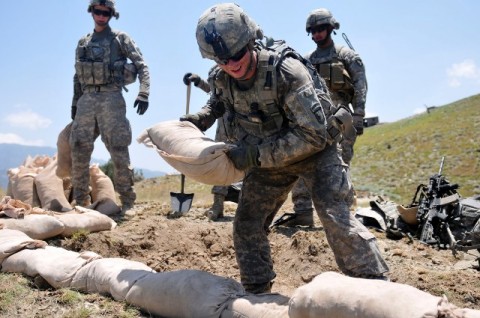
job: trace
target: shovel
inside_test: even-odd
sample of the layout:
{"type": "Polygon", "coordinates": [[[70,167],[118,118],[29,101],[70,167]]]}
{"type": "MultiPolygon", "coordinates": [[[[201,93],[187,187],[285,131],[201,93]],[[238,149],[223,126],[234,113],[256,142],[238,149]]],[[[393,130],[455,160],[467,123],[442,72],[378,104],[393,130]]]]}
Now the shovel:
{"type": "MultiPolygon", "coordinates": [[[[172,213],[168,217],[175,218],[179,217],[185,214],[189,211],[191,207],[194,194],[193,193],[189,194],[184,192],[185,179],[185,175],[181,174],[181,193],[170,192],[172,213]]],[[[189,108],[191,88],[191,84],[188,84],[187,89],[186,113],[187,115],[189,112],[189,108]]]]}

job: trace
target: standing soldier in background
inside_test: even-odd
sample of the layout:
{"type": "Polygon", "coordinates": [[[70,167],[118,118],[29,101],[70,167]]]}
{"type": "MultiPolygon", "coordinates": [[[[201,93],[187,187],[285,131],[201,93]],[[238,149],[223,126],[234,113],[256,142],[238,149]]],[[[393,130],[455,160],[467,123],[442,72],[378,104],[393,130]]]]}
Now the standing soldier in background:
{"type": "Polygon", "coordinates": [[[275,275],[269,242],[266,230],[282,205],[298,178],[303,178],[309,191],[340,270],[345,274],[356,277],[385,279],[384,273],[388,271],[388,267],[382,257],[374,235],[350,213],[349,208],[353,195],[350,179],[337,147],[337,143],[329,134],[331,122],[335,121],[330,112],[333,107],[324,83],[309,71],[301,56],[287,47],[283,50],[269,49],[262,44],[263,33],[259,27],[237,4],[225,3],[210,7],[199,18],[196,31],[197,41],[202,57],[215,61],[218,67],[209,75],[211,90],[210,98],[199,113],[183,115],[180,120],[190,121],[204,132],[229,110],[235,125],[236,146],[226,152],[236,168],[246,172],[233,225],[233,241],[242,284],[247,292],[254,293],[270,292],[275,275]],[[324,110],[329,112],[327,117],[324,110]]]}
{"type": "MultiPolygon", "coordinates": [[[[354,154],[354,144],[358,135],[363,135],[363,121],[365,114],[365,108],[367,89],[367,83],[364,65],[359,55],[351,49],[345,46],[335,45],[331,35],[334,30],[338,30],[340,25],[329,10],[322,8],[311,11],[307,18],[306,25],[307,34],[312,34],[312,39],[318,47],[305,56],[315,67],[320,76],[324,79],[328,87],[334,105],[337,109],[341,107],[345,108],[352,112],[355,131],[352,129],[343,134],[343,139],[340,143],[342,150],[342,159],[349,166],[354,154]]],[[[313,209],[311,197],[306,188],[304,182],[300,179],[292,190],[292,199],[294,206],[294,214],[290,220],[284,223],[285,226],[313,226],[313,209]]]]}
{"type": "Polygon", "coordinates": [[[126,33],[110,29],[109,23],[112,17],[118,19],[119,15],[116,9],[114,0],[91,0],[87,10],[92,16],[94,23],[94,31],[81,38],[76,49],[74,84],[74,93],[71,110],[71,115],[73,122],[70,140],[72,151],[72,183],[76,205],[85,206],[89,205],[89,167],[95,141],[99,134],[111,156],[114,167],[114,181],[115,189],[119,193],[122,206],[122,215],[134,215],[133,208],[136,197],[133,186],[133,170],[131,166],[128,147],[131,143],[132,135],[130,124],[126,116],[126,104],[121,91],[125,86],[135,81],[137,72],[140,83],[140,91],[134,103],[139,115],[143,115],[148,108],[148,101],[150,82],[149,72],[140,50],[132,39],[126,33]],[[131,60],[131,64],[127,62],[127,58],[131,60]]]}

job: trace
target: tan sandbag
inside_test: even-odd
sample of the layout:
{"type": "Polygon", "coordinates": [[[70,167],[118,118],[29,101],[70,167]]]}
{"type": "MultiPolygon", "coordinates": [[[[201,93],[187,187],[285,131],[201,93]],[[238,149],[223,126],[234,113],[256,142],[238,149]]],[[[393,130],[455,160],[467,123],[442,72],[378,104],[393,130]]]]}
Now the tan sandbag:
{"type": "Polygon", "coordinates": [[[91,262],[83,267],[77,272],[72,280],[70,287],[82,292],[91,293],[98,293],[104,295],[111,295],[116,301],[124,301],[129,290],[138,280],[155,271],[143,263],[119,258],[102,258],[91,262]]]}
{"type": "Polygon", "coordinates": [[[418,225],[417,214],[418,210],[418,206],[410,207],[405,207],[401,205],[397,205],[397,211],[398,211],[401,218],[404,222],[410,225],[418,225]]]}
{"type": "Polygon", "coordinates": [[[86,208],[90,209],[95,210],[105,215],[111,216],[116,214],[120,212],[121,210],[119,206],[116,202],[111,199],[107,198],[103,198],[103,199],[95,201],[90,205],[86,208]]]}
{"type": "Polygon", "coordinates": [[[12,198],[19,200],[23,202],[32,206],[39,207],[41,203],[38,197],[34,181],[38,173],[39,169],[35,168],[20,166],[17,173],[10,178],[11,186],[12,198]]]}
{"type": "Polygon", "coordinates": [[[67,237],[70,237],[74,233],[80,230],[85,230],[89,232],[96,232],[115,229],[117,223],[107,216],[97,211],[85,208],[78,206],[76,206],[74,210],[66,213],[55,213],[54,217],[63,224],[64,228],[60,235],[67,237]]]}
{"type": "Polygon", "coordinates": [[[70,287],[71,281],[78,270],[91,261],[102,257],[93,252],[77,253],[60,248],[51,246],[46,246],[45,248],[32,250],[28,249],[21,250],[5,259],[2,264],[1,272],[12,272],[21,273],[33,277],[39,275],[45,279],[53,288],[66,288],[70,287]]]}
{"type": "Polygon", "coordinates": [[[23,219],[0,218],[0,224],[6,229],[17,230],[23,232],[31,238],[41,240],[57,236],[64,232],[64,227],[63,223],[58,220],[54,217],[49,215],[29,214],[30,215],[25,215],[23,219]]]}
{"type": "Polygon", "coordinates": [[[241,284],[232,279],[218,276],[203,271],[195,270],[180,270],[171,272],[157,273],[150,273],[138,281],[129,291],[126,298],[127,302],[133,305],[138,306],[151,314],[169,318],[184,317],[219,317],[222,312],[227,306],[230,299],[244,296],[245,292],[241,284]]]}
{"type": "Polygon", "coordinates": [[[55,158],[50,157],[46,155],[38,155],[34,157],[28,156],[22,165],[28,168],[44,168],[55,158]]]}
{"type": "Polygon", "coordinates": [[[110,215],[115,214],[120,212],[120,207],[116,203],[116,195],[113,183],[111,179],[100,169],[98,164],[94,164],[90,166],[90,179],[92,204],[89,208],[96,210],[103,214],[110,215]]]}
{"type": "Polygon", "coordinates": [[[207,137],[194,125],[187,121],[165,121],[143,131],[137,139],[137,141],[155,149],[164,160],[174,168],[182,173],[187,177],[202,183],[213,185],[229,185],[244,179],[244,172],[236,169],[225,153],[228,146],[222,142],[215,142],[207,137]]]}
{"type": "Polygon", "coordinates": [[[325,317],[348,318],[354,317],[359,318],[436,318],[438,314],[438,307],[442,301],[442,297],[437,297],[408,285],[378,280],[354,278],[333,272],[327,272],[319,275],[311,282],[295,290],[289,302],[289,314],[291,318],[310,318],[325,317]]]}
{"type": "Polygon", "coordinates": [[[71,148],[69,142],[70,135],[71,133],[71,129],[73,121],[65,127],[62,130],[59,134],[57,140],[57,160],[56,175],[61,178],[71,177],[72,163],[71,148]]]}
{"type": "Polygon", "coordinates": [[[31,238],[23,232],[15,230],[6,229],[2,229],[0,232],[0,267],[1,267],[3,260],[21,250],[25,248],[32,249],[39,248],[43,248],[48,245],[45,241],[37,240],[31,238]]]}
{"type": "Polygon", "coordinates": [[[6,192],[6,196],[9,196],[13,198],[12,179],[15,175],[17,175],[20,169],[18,168],[12,168],[7,170],[8,182],[6,192]]]}
{"type": "Polygon", "coordinates": [[[6,195],[0,202],[0,216],[5,215],[8,217],[17,219],[22,218],[27,214],[29,214],[32,210],[31,205],[27,204],[22,201],[14,199],[6,195]]]}
{"type": "Polygon", "coordinates": [[[60,212],[64,212],[72,210],[72,207],[65,196],[63,185],[63,181],[55,173],[57,165],[57,160],[52,160],[35,178],[35,183],[38,195],[40,199],[42,209],[60,212]]]}
{"type": "Polygon", "coordinates": [[[289,298],[280,294],[261,294],[257,295],[246,295],[229,301],[227,306],[220,316],[222,318],[284,318],[282,317],[288,318],[288,304],[289,298]]]}

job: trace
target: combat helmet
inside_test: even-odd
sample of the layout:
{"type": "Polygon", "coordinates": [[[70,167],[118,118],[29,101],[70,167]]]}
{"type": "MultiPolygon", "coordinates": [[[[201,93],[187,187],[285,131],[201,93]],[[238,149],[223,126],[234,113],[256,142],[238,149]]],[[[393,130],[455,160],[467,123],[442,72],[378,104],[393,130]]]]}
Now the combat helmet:
{"type": "Polygon", "coordinates": [[[312,27],[325,24],[329,24],[335,29],[339,29],[340,25],[333,16],[331,12],[328,10],[324,8],[319,8],[321,9],[316,9],[310,12],[307,18],[306,25],[306,29],[307,33],[310,33],[312,27]]]}
{"type": "Polygon", "coordinates": [[[92,12],[93,6],[98,5],[102,5],[108,7],[112,10],[112,16],[116,18],[117,20],[119,17],[119,12],[116,11],[115,4],[115,0],[90,0],[90,3],[87,11],[90,13],[92,12]]]}
{"type": "Polygon", "coordinates": [[[203,58],[211,59],[220,64],[226,64],[230,58],[247,46],[251,40],[262,39],[263,33],[259,26],[236,4],[232,3],[225,3],[215,5],[206,10],[199,18],[196,31],[196,36],[199,49],[203,58]]]}

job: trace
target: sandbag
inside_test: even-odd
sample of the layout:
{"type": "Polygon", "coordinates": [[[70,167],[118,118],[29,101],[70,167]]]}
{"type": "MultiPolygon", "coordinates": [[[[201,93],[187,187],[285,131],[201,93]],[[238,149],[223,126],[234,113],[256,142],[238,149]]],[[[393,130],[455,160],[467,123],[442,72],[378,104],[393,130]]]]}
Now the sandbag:
{"type": "Polygon", "coordinates": [[[174,168],[182,173],[187,177],[205,184],[216,185],[229,185],[244,179],[244,171],[237,170],[224,151],[228,149],[228,145],[222,142],[215,142],[207,137],[194,125],[187,121],[165,121],[143,131],[137,139],[137,141],[155,149],[164,160],[174,168]]]}
{"type": "Polygon", "coordinates": [[[43,248],[47,246],[47,243],[43,241],[33,239],[24,233],[16,230],[2,229],[0,232],[0,269],[4,259],[17,252],[25,248],[32,249],[39,248],[43,248]]]}
{"type": "Polygon", "coordinates": [[[69,142],[73,120],[64,128],[62,130],[59,134],[57,140],[57,160],[56,175],[60,178],[71,177],[72,163],[71,148],[69,142]]]}
{"type": "Polygon", "coordinates": [[[21,231],[27,235],[31,238],[41,240],[53,237],[59,235],[63,232],[65,228],[64,224],[52,216],[48,215],[32,214],[28,214],[30,215],[25,215],[23,219],[0,218],[0,224],[3,228],[8,229],[21,231]]]}
{"type": "Polygon", "coordinates": [[[354,278],[333,272],[327,272],[319,275],[311,282],[295,290],[289,302],[289,314],[291,318],[310,318],[325,317],[348,318],[354,317],[359,318],[436,318],[438,314],[438,307],[443,301],[443,297],[437,297],[408,285],[378,280],[354,278]]]}
{"type": "Polygon", "coordinates": [[[53,159],[35,178],[35,183],[37,192],[43,209],[48,210],[60,212],[64,212],[72,210],[72,207],[65,196],[63,185],[63,181],[56,174],[57,160],[53,159]]]}
{"type": "Polygon", "coordinates": [[[58,247],[46,246],[45,248],[32,250],[28,249],[21,250],[5,259],[2,264],[1,272],[11,272],[22,273],[32,277],[39,275],[47,281],[53,288],[66,288],[70,287],[71,281],[77,271],[90,261],[100,258],[98,254],[91,252],[78,253],[66,250],[58,247]]]}
{"type": "Polygon", "coordinates": [[[280,294],[267,294],[251,295],[249,294],[229,301],[228,304],[220,316],[222,318],[279,318],[288,317],[288,304],[289,298],[280,294]]]}
{"type": "Polygon", "coordinates": [[[78,206],[76,206],[74,210],[69,212],[63,213],[55,213],[54,217],[63,224],[64,228],[60,235],[67,237],[71,236],[76,232],[80,230],[84,230],[90,232],[96,232],[115,229],[117,223],[107,216],[97,211],[85,208],[78,206]]]}
{"type": "Polygon", "coordinates": [[[10,177],[11,193],[11,197],[15,199],[23,202],[32,206],[38,207],[42,205],[38,197],[34,181],[40,169],[36,168],[22,166],[18,168],[18,172],[10,177]]]}
{"type": "Polygon", "coordinates": [[[90,184],[92,189],[91,191],[92,205],[89,206],[89,208],[98,211],[103,214],[112,215],[120,212],[121,211],[120,207],[116,203],[116,195],[113,183],[111,179],[100,169],[98,164],[94,164],[90,166],[90,184]]]}
{"type": "Polygon", "coordinates": [[[83,267],[77,272],[72,280],[70,287],[82,292],[91,293],[97,293],[105,295],[111,295],[116,301],[124,301],[131,287],[140,279],[150,273],[155,271],[143,263],[119,258],[102,258],[91,262],[83,267]]]}
{"type": "Polygon", "coordinates": [[[130,290],[127,295],[126,299],[128,303],[143,308],[146,312],[164,317],[174,318],[179,317],[200,317],[204,318],[213,317],[220,317],[220,315],[227,305],[229,300],[245,295],[245,292],[241,284],[235,280],[214,275],[207,272],[196,270],[180,270],[171,272],[157,273],[150,273],[138,281],[130,290]]]}

